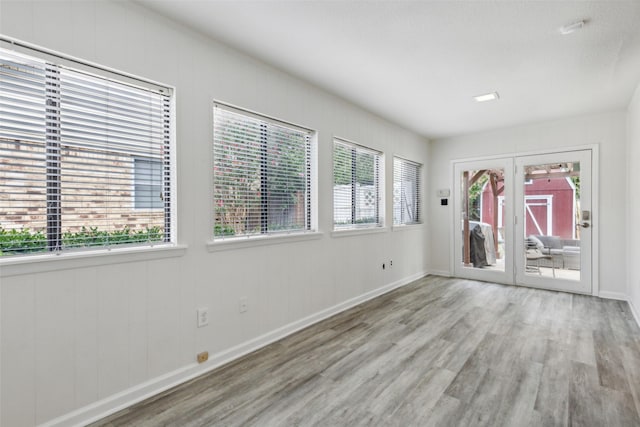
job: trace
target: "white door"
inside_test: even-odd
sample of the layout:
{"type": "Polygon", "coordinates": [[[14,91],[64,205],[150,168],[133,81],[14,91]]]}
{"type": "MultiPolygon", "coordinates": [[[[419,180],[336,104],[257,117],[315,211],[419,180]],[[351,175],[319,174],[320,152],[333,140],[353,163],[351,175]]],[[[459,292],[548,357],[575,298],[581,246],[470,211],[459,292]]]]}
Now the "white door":
{"type": "Polygon", "coordinates": [[[463,161],[454,163],[454,257],[454,271],[456,276],[465,278],[509,284],[513,284],[513,222],[504,219],[513,218],[513,158],[504,158],[485,161],[463,161]]]}
{"type": "Polygon", "coordinates": [[[592,193],[592,154],[590,149],[557,153],[515,157],[515,236],[514,255],[516,266],[516,284],[586,294],[592,294],[592,193]]]}

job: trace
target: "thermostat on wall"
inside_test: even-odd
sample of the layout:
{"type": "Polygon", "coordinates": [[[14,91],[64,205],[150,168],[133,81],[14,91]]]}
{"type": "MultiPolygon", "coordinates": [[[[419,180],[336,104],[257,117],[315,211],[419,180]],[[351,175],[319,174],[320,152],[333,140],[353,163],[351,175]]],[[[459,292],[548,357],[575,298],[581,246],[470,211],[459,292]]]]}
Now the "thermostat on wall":
{"type": "Polygon", "coordinates": [[[440,197],[449,197],[450,195],[450,190],[448,189],[441,189],[437,190],[437,196],[440,197]]]}

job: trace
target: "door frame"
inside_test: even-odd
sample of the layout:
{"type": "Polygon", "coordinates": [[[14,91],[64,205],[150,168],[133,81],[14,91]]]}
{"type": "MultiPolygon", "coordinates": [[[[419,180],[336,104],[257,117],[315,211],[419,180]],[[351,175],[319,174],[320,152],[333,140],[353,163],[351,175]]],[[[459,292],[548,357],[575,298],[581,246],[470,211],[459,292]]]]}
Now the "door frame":
{"type": "MultiPolygon", "coordinates": [[[[599,192],[600,188],[599,169],[599,144],[588,144],[587,145],[571,146],[555,149],[546,149],[499,154],[493,155],[454,159],[450,161],[449,170],[449,181],[452,189],[455,189],[455,164],[463,162],[475,162],[488,161],[509,158],[515,163],[515,157],[536,155],[553,154],[574,151],[591,150],[592,154],[591,158],[592,186],[591,226],[592,230],[591,242],[592,246],[591,277],[592,282],[591,295],[598,296],[600,292],[599,279],[600,261],[599,224],[599,192]]],[[[459,207],[459,201],[454,197],[456,191],[452,191],[452,210],[449,215],[449,244],[450,248],[449,261],[449,276],[455,276],[455,239],[458,235],[455,225],[456,211],[459,207]]],[[[510,236],[512,248],[515,243],[515,235],[510,236]]],[[[510,284],[515,285],[515,273],[510,284]]],[[[513,180],[515,175],[512,170],[513,180]]]]}

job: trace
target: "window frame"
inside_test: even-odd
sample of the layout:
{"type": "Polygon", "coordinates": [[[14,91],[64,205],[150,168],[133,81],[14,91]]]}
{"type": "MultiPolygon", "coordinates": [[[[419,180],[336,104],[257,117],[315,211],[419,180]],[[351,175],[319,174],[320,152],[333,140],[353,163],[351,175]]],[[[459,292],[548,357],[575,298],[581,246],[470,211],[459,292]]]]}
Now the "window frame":
{"type": "Polygon", "coordinates": [[[414,193],[417,219],[411,222],[404,222],[401,220],[396,223],[395,208],[395,196],[392,192],[392,217],[393,227],[404,227],[421,225],[424,222],[423,215],[424,210],[422,205],[423,201],[422,192],[423,170],[424,164],[399,156],[393,156],[393,192],[395,192],[396,180],[396,161],[400,162],[403,166],[408,165],[416,167],[416,180],[417,180],[414,193]]]}
{"type": "MultiPolygon", "coordinates": [[[[52,271],[69,268],[65,265],[74,265],[81,259],[95,265],[107,265],[120,260],[120,253],[127,260],[157,259],[184,255],[187,246],[177,244],[177,217],[176,128],[175,112],[176,98],[176,91],[175,87],[69,55],[2,35],[0,35],[0,48],[43,62],[49,68],[83,74],[114,83],[156,93],[164,97],[165,112],[163,122],[165,138],[163,162],[163,192],[170,196],[163,221],[165,230],[161,241],[130,242],[122,244],[114,243],[103,245],[77,247],[63,247],[59,244],[53,247],[49,238],[44,251],[1,257],[0,262],[4,270],[2,277],[33,271],[52,271]]],[[[50,115],[47,111],[46,125],[49,125],[50,115]]],[[[49,169],[49,155],[44,161],[49,169]]],[[[59,214],[58,222],[62,220],[62,213],[59,214]]],[[[132,212],[136,210],[132,202],[131,208],[132,212]]],[[[45,95],[45,102],[50,97],[45,95]]],[[[130,182],[135,186],[135,179],[130,182]]],[[[44,176],[49,176],[47,171],[44,176]]]]}
{"type": "Polygon", "coordinates": [[[334,136],[332,140],[332,162],[331,167],[332,181],[332,228],[334,236],[357,234],[368,232],[374,232],[385,231],[385,198],[384,194],[385,182],[385,159],[384,152],[341,137],[334,136]],[[374,184],[376,192],[375,207],[375,222],[357,223],[358,219],[356,214],[357,210],[356,202],[357,194],[357,179],[356,175],[357,167],[356,160],[358,154],[370,154],[374,156],[374,184]],[[351,223],[345,224],[337,224],[336,221],[335,183],[336,163],[336,145],[340,145],[350,148],[352,152],[352,162],[350,171],[352,179],[349,185],[351,186],[351,223]]]}
{"type": "MultiPolygon", "coordinates": [[[[214,100],[212,109],[213,113],[212,130],[213,137],[210,151],[211,159],[211,204],[213,212],[210,216],[210,239],[207,245],[210,252],[231,249],[248,246],[258,246],[276,244],[294,241],[311,240],[319,238],[323,235],[318,230],[318,202],[317,183],[318,177],[317,146],[318,132],[310,128],[248,109],[236,106],[222,101],[214,100]],[[307,145],[308,149],[305,154],[305,159],[307,168],[306,185],[306,192],[304,210],[306,214],[304,230],[299,228],[287,230],[268,231],[262,223],[260,232],[235,235],[216,235],[216,174],[215,170],[216,160],[216,109],[237,114],[258,122],[285,128],[307,134],[307,145]]],[[[261,215],[265,214],[266,204],[261,199],[261,215]]],[[[260,142],[266,144],[266,140],[260,142]]]]}

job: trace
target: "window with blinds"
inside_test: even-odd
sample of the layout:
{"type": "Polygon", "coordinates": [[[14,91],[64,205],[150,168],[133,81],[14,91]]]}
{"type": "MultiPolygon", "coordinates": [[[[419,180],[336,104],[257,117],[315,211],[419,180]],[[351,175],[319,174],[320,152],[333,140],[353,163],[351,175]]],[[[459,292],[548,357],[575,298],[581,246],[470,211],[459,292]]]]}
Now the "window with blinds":
{"type": "Polygon", "coordinates": [[[216,104],[214,108],[214,139],[213,143],[214,159],[214,240],[235,237],[311,231],[311,147],[313,132],[296,126],[225,105],[216,104]]]}
{"type": "Polygon", "coordinates": [[[421,182],[420,178],[422,165],[414,162],[397,157],[394,157],[394,163],[393,206],[393,221],[394,225],[404,225],[422,223],[421,207],[421,182]]]}
{"type": "Polygon", "coordinates": [[[333,158],[333,189],[334,229],[338,230],[343,229],[373,227],[379,227],[383,226],[381,217],[380,174],[381,153],[340,139],[334,139],[333,158]]]}
{"type": "Polygon", "coordinates": [[[0,256],[59,251],[75,248],[95,248],[126,244],[148,245],[155,242],[171,241],[171,161],[170,150],[171,128],[171,95],[168,89],[150,90],[102,76],[99,69],[93,74],[13,51],[0,49],[0,256]]]}

